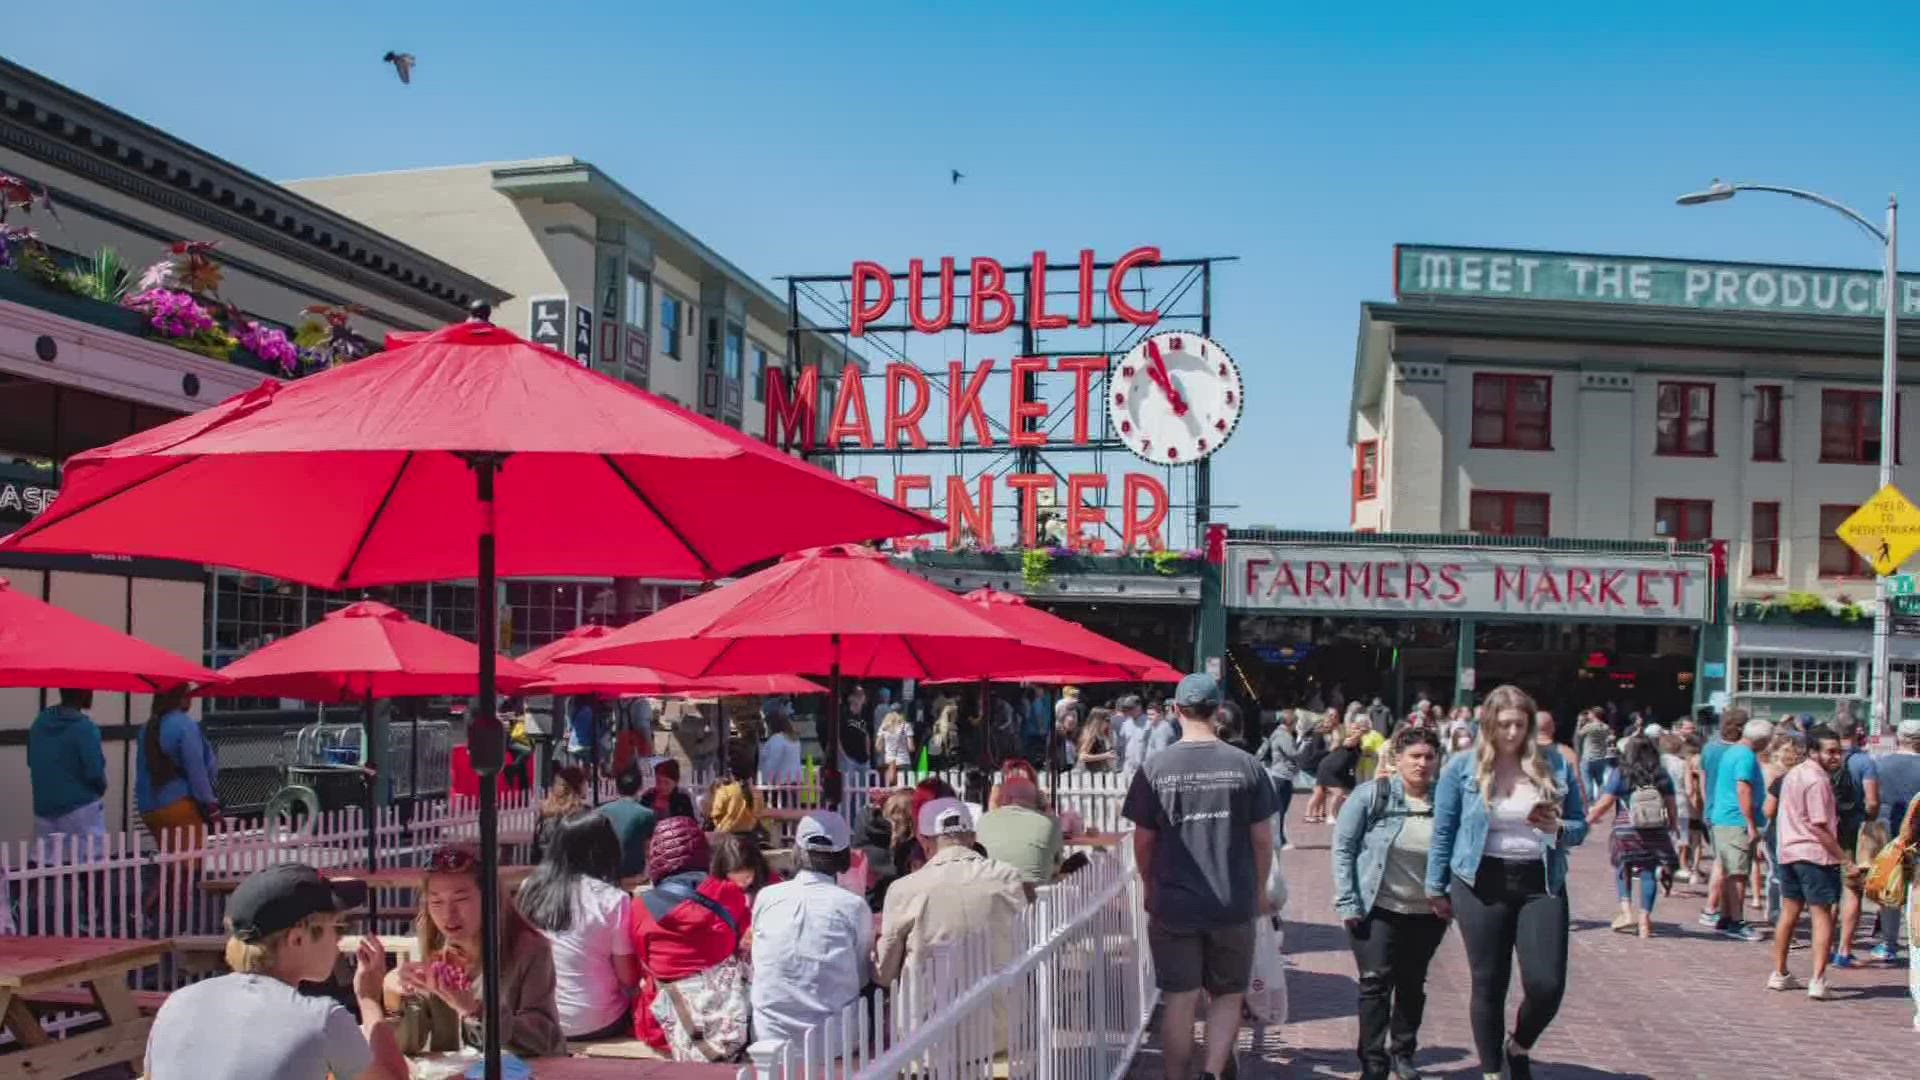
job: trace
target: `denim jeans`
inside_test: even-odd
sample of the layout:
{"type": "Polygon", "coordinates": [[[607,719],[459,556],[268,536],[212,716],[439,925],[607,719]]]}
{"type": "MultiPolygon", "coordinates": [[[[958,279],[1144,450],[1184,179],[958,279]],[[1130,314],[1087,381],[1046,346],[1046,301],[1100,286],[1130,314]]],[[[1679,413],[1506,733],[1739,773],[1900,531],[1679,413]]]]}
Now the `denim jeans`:
{"type": "Polygon", "coordinates": [[[1274,844],[1276,848],[1285,844],[1285,821],[1295,789],[1291,780],[1282,781],[1275,779],[1274,784],[1276,799],[1276,810],[1273,818],[1274,826],[1274,844]]]}
{"type": "MultiPolygon", "coordinates": [[[[1640,910],[1651,916],[1658,893],[1658,871],[1651,869],[1644,869],[1639,872],[1639,883],[1641,898],[1640,910]]],[[[1625,866],[1615,868],[1615,874],[1617,893],[1620,900],[1628,901],[1631,890],[1630,879],[1634,872],[1625,866]]]]}
{"type": "Polygon", "coordinates": [[[1589,803],[1597,801],[1602,792],[1609,766],[1605,759],[1593,759],[1581,763],[1586,783],[1586,795],[1589,803]]]}

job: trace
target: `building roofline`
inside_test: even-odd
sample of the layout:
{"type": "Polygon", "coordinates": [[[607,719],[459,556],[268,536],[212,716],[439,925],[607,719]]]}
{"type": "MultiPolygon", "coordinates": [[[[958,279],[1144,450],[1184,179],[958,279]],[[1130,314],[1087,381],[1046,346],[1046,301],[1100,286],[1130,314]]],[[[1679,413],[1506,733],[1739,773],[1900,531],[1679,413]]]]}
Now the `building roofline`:
{"type": "MultiPolygon", "coordinates": [[[[1358,412],[1377,403],[1383,393],[1395,337],[1399,331],[1528,340],[1590,342],[1872,358],[1881,355],[1883,324],[1878,318],[1718,311],[1553,301],[1476,298],[1413,299],[1362,302],[1349,411],[1348,445],[1355,439],[1358,412]]],[[[1909,321],[1901,324],[1900,357],[1920,357],[1920,327],[1909,321]]]]}
{"type": "Polygon", "coordinates": [[[1817,273],[1878,275],[1883,272],[1881,267],[1844,267],[1791,263],[1755,262],[1639,252],[1630,254],[1521,248],[1510,248],[1413,242],[1399,242],[1394,245],[1396,254],[1403,249],[1423,249],[1461,253],[1512,256],[1566,257],[1617,262],[1649,261],[1676,262],[1702,266],[1749,268],[1817,273]]]}
{"type": "Polygon", "coordinates": [[[34,159],[80,175],[133,198],[206,225],[209,230],[260,247],[399,302],[454,319],[464,317],[466,305],[477,299],[497,304],[511,293],[112,107],[0,57],[0,144],[34,159]]]}

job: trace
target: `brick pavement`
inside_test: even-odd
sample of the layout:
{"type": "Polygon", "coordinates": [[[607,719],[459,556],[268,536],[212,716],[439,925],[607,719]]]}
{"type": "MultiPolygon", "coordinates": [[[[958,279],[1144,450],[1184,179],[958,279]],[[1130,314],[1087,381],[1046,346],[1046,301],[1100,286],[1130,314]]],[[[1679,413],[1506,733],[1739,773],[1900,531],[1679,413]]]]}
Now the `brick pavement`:
{"type": "MultiPolygon", "coordinates": [[[[1656,905],[1656,936],[1648,941],[1610,931],[1609,922],[1617,904],[1603,835],[1576,850],[1572,875],[1574,917],[1568,994],[1557,1019],[1535,1051],[1534,1074],[1543,1080],[1761,1080],[1777,1076],[1808,1080],[1913,1080],[1920,1077],[1920,1033],[1913,1031],[1905,965],[1831,972],[1836,999],[1825,1003],[1764,989],[1771,944],[1720,940],[1694,923],[1704,890],[1683,884],[1656,905]],[[1805,1056],[1809,1031],[1826,1034],[1818,1060],[1805,1056]]],[[[1241,1071],[1246,1080],[1274,1077],[1356,1077],[1353,961],[1331,908],[1330,826],[1298,824],[1299,802],[1288,829],[1297,846],[1283,855],[1291,896],[1285,913],[1291,1018],[1282,1030],[1242,1031],[1241,1071]]],[[[1468,966],[1457,933],[1451,933],[1433,962],[1419,1065],[1431,1078],[1479,1078],[1467,1021],[1468,966]]],[[[1160,1080],[1157,1039],[1150,1038],[1131,1071],[1134,1080],[1160,1080]]],[[[1789,966],[1804,979],[1810,968],[1805,948],[1794,951],[1789,966]]],[[[1509,1017],[1519,998],[1517,979],[1508,999],[1509,1017]]]]}

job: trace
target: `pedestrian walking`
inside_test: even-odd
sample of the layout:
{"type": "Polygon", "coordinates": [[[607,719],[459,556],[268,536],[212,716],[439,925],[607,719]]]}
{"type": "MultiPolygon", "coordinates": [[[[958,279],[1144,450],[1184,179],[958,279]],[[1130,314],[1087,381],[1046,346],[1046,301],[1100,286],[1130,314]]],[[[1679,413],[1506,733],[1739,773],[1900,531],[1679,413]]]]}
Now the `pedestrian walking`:
{"type": "Polygon", "coordinates": [[[1854,967],[1853,944],[1863,915],[1865,868],[1860,865],[1861,835],[1867,823],[1878,820],[1881,808],[1881,786],[1875,757],[1866,749],[1866,727],[1859,720],[1847,717],[1836,722],[1835,729],[1842,741],[1843,767],[1831,773],[1837,805],[1839,838],[1842,849],[1842,894],[1833,966],[1845,969],[1854,967]]]}
{"type": "MultiPolygon", "coordinates": [[[[1876,764],[1880,779],[1880,793],[1882,797],[1881,822],[1887,827],[1890,838],[1897,840],[1907,809],[1920,794],[1920,719],[1908,719],[1900,722],[1896,730],[1896,743],[1894,752],[1881,758],[1876,764]]],[[[1900,948],[1902,913],[1900,907],[1880,908],[1878,919],[1879,942],[1872,951],[1872,959],[1884,963],[1895,963],[1901,959],[1900,948]]]]}
{"type": "Polygon", "coordinates": [[[1597,800],[1605,783],[1607,774],[1607,760],[1613,741],[1612,731],[1601,711],[1595,708],[1583,711],[1575,735],[1579,748],[1579,757],[1587,798],[1597,800]]]}
{"type": "Polygon", "coordinates": [[[1305,736],[1299,751],[1298,763],[1302,772],[1313,778],[1313,786],[1303,819],[1309,824],[1327,822],[1330,789],[1320,780],[1319,769],[1331,751],[1338,732],[1338,713],[1328,709],[1325,714],[1305,736]]]}
{"type": "Polygon", "coordinates": [[[31,784],[35,839],[42,842],[40,857],[63,862],[87,859],[100,852],[96,849],[107,833],[103,799],[108,785],[100,732],[88,713],[93,701],[93,691],[81,689],[61,689],[58,703],[39,712],[27,732],[27,758],[31,784]]]}
{"type": "Polygon", "coordinates": [[[1470,1022],[1484,1077],[1531,1080],[1531,1052],[1558,1010],[1566,988],[1570,912],[1566,894],[1567,850],[1583,841],[1588,831],[1580,782],[1559,755],[1543,754],[1534,737],[1535,703],[1524,690],[1505,684],[1487,696],[1485,720],[1472,753],[1454,756],[1443,769],[1436,788],[1434,833],[1426,875],[1426,890],[1435,916],[1458,919],[1472,974],[1470,1022]],[[1510,1036],[1504,1029],[1505,1002],[1516,953],[1519,958],[1523,998],[1510,1036]]]}
{"type": "Polygon", "coordinates": [[[1271,780],[1251,755],[1222,743],[1211,722],[1222,697],[1218,681],[1203,672],[1183,677],[1173,699],[1181,720],[1181,740],[1149,758],[1133,778],[1121,813],[1135,825],[1134,849],[1149,919],[1148,942],[1162,999],[1163,1069],[1168,1080],[1192,1080],[1193,1035],[1200,990],[1209,994],[1204,1079],[1225,1074],[1232,1056],[1254,959],[1255,917],[1273,914],[1273,900],[1265,888],[1274,855],[1271,817],[1276,807],[1271,780]]]}
{"type": "Polygon", "coordinates": [[[1276,725],[1256,751],[1256,759],[1266,768],[1274,786],[1276,801],[1274,820],[1275,842],[1281,850],[1290,850],[1292,845],[1286,841],[1285,820],[1294,792],[1296,779],[1300,771],[1297,761],[1298,747],[1292,731],[1284,720],[1276,725]]]}
{"type": "Polygon", "coordinates": [[[1362,784],[1340,813],[1332,846],[1335,907],[1346,927],[1358,974],[1359,1056],[1362,1080],[1420,1080],[1414,1062],[1425,1004],[1427,969],[1448,927],[1427,902],[1424,883],[1434,823],[1433,786],[1441,758],[1438,733],[1422,726],[1401,727],[1392,740],[1394,774],[1362,784]]]}
{"type": "Polygon", "coordinates": [[[1679,862],[1669,830],[1678,816],[1674,786],[1651,740],[1642,735],[1628,738],[1619,765],[1610,774],[1588,816],[1590,826],[1610,821],[1609,857],[1614,870],[1620,906],[1611,926],[1618,933],[1636,929],[1643,940],[1653,935],[1652,911],[1662,882],[1670,884],[1679,862]],[[1633,884],[1638,876],[1640,905],[1637,913],[1632,904],[1633,884]]]}
{"type": "MultiPolygon", "coordinates": [[[[1741,940],[1758,941],[1763,935],[1743,918],[1748,881],[1765,826],[1764,803],[1767,781],[1757,756],[1770,743],[1774,727],[1765,720],[1746,720],[1738,733],[1741,741],[1728,744],[1715,762],[1709,761],[1710,791],[1708,815],[1716,863],[1715,877],[1719,880],[1719,900],[1712,922],[1719,934],[1741,940]]],[[[1727,717],[1745,716],[1741,710],[1728,709],[1727,717]]],[[[1703,912],[1702,923],[1709,921],[1703,912]]]]}
{"type": "Polygon", "coordinates": [[[1782,908],[1774,939],[1774,968],[1766,983],[1769,990],[1784,991],[1802,986],[1788,971],[1788,952],[1802,911],[1810,912],[1812,921],[1812,976],[1805,985],[1809,999],[1827,1001],[1831,996],[1825,979],[1835,932],[1835,910],[1840,901],[1842,864],[1847,861],[1839,837],[1839,812],[1833,791],[1832,774],[1844,768],[1844,748],[1839,734],[1821,725],[1807,733],[1811,756],[1784,776],[1779,801],[1779,866],[1782,908]]]}

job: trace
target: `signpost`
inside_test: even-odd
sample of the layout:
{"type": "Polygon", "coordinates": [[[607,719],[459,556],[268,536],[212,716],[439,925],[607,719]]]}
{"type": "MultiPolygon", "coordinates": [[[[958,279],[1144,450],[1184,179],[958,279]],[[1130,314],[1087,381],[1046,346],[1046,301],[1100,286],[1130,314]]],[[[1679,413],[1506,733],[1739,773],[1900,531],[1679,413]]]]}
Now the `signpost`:
{"type": "Polygon", "coordinates": [[[1890,576],[1920,548],[1920,509],[1891,483],[1882,488],[1836,529],[1836,534],[1872,566],[1877,575],[1890,576]]]}

